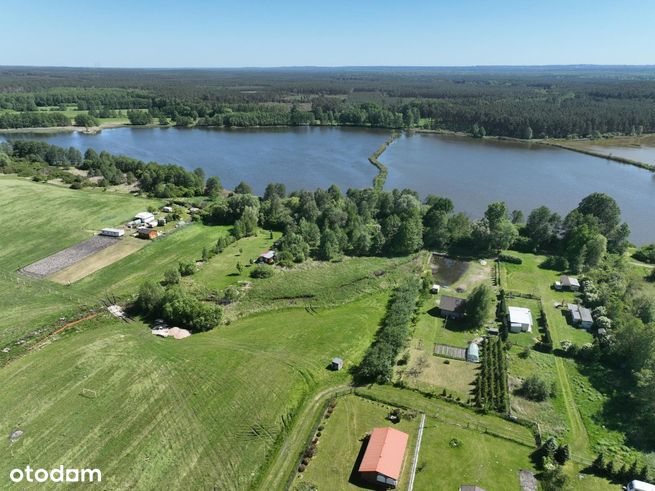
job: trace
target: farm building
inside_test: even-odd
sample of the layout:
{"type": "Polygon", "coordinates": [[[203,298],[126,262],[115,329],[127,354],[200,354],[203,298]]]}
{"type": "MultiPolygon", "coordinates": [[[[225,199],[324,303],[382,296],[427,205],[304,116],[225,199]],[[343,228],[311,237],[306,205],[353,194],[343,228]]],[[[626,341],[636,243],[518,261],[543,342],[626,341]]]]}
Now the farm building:
{"type": "Polygon", "coordinates": [[[374,428],[371,434],[359,468],[359,473],[362,479],[368,482],[393,488],[397,486],[401,472],[405,453],[409,437],[407,433],[402,432],[389,427],[384,428],[374,428]]]}
{"type": "Polygon", "coordinates": [[[255,262],[256,263],[260,263],[273,264],[275,260],[276,254],[276,252],[272,250],[269,250],[259,256],[255,262]]]}
{"type": "Polygon", "coordinates": [[[113,237],[120,237],[124,235],[124,231],[123,229],[111,228],[103,228],[100,233],[100,235],[108,236],[113,237]]]}
{"type": "Polygon", "coordinates": [[[477,344],[473,342],[471,342],[468,347],[466,353],[466,360],[469,362],[475,363],[479,363],[480,361],[479,352],[479,348],[477,344]]]}
{"type": "Polygon", "coordinates": [[[141,213],[137,213],[134,217],[134,221],[139,220],[143,223],[147,223],[151,221],[155,218],[153,213],[149,212],[139,212],[141,213]]]}
{"type": "Polygon", "coordinates": [[[442,316],[450,318],[461,318],[464,314],[464,310],[466,302],[465,299],[455,297],[447,296],[441,296],[440,301],[439,308],[442,316]]]}
{"type": "Polygon", "coordinates": [[[555,282],[555,290],[564,290],[577,291],[581,288],[578,280],[579,279],[565,275],[561,275],[559,281],[555,282]]]}
{"type": "Polygon", "coordinates": [[[344,364],[343,359],[339,358],[340,357],[336,357],[332,359],[330,366],[331,370],[338,371],[342,369],[344,364]]]}
{"type": "Polygon", "coordinates": [[[509,314],[509,325],[510,331],[514,333],[525,332],[531,332],[533,323],[532,314],[530,309],[521,307],[510,307],[508,308],[509,314]]]}
{"type": "Polygon", "coordinates": [[[139,238],[146,239],[154,239],[158,237],[158,233],[157,231],[147,227],[139,227],[137,230],[138,236],[139,238]]]}
{"type": "Polygon", "coordinates": [[[568,304],[567,308],[569,312],[572,324],[583,328],[588,329],[593,326],[593,318],[591,312],[591,310],[579,305],[575,304],[568,304]]]}

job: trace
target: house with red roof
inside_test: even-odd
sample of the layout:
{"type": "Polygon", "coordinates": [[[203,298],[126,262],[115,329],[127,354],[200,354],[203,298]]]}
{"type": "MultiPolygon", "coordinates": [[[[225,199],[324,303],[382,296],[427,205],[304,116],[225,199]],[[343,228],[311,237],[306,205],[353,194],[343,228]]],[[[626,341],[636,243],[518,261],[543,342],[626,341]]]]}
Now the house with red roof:
{"type": "Polygon", "coordinates": [[[409,435],[405,433],[386,426],[385,428],[374,428],[371,434],[363,457],[359,468],[359,472],[362,479],[368,482],[395,488],[401,475],[402,468],[409,435]]]}

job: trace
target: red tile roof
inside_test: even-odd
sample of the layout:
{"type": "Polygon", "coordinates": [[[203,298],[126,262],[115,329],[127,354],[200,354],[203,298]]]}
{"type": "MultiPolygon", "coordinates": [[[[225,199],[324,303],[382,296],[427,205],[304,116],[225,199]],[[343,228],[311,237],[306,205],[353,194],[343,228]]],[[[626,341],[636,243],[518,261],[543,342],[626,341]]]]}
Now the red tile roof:
{"type": "Polygon", "coordinates": [[[375,472],[395,480],[399,479],[402,467],[403,460],[409,436],[405,433],[389,427],[373,429],[366,450],[359,468],[359,472],[375,472]]]}

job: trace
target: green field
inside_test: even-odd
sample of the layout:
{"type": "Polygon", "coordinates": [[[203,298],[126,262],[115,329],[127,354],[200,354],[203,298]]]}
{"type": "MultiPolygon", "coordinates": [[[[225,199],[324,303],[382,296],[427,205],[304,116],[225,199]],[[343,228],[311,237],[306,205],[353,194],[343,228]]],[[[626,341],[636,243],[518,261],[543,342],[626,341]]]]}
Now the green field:
{"type": "Polygon", "coordinates": [[[181,341],[155,338],[142,323],[127,324],[105,318],[81,324],[78,333],[65,334],[45,348],[15,361],[1,370],[0,433],[7,435],[17,426],[26,434],[10,447],[5,437],[0,454],[0,474],[7,475],[10,469],[36,462],[45,468],[65,461],[71,466],[102,468],[104,480],[112,489],[188,488],[245,489],[253,483],[305,395],[323,384],[338,384],[348,379],[346,371],[335,373],[324,368],[337,352],[350,364],[357,362],[373,337],[387,297],[382,293],[315,315],[296,309],[250,317],[213,331],[181,341]],[[83,389],[95,390],[95,397],[83,397],[83,389]]]}

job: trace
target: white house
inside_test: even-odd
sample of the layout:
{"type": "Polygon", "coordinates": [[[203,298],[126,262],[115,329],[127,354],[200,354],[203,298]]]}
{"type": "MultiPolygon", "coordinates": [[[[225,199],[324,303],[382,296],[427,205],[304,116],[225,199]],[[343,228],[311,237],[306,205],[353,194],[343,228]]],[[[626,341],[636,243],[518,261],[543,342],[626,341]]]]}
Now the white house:
{"type": "Polygon", "coordinates": [[[509,325],[510,331],[514,333],[523,332],[532,332],[533,319],[532,318],[532,313],[529,308],[517,307],[510,307],[508,308],[509,312],[509,325]]]}

